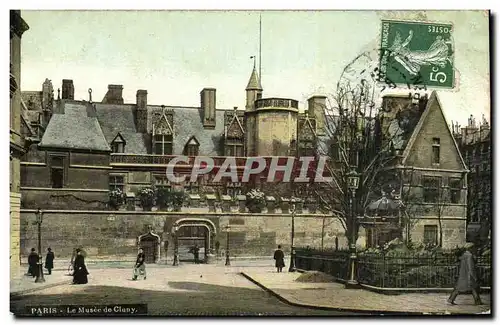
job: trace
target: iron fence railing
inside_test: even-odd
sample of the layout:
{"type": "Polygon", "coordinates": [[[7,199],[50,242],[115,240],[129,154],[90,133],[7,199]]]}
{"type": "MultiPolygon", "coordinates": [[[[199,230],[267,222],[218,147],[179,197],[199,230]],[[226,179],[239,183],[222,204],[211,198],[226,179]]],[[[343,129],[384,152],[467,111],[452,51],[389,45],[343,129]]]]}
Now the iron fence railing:
{"type": "MultiPolygon", "coordinates": [[[[394,252],[386,253],[359,252],[357,257],[356,270],[356,278],[359,283],[381,288],[452,288],[455,284],[458,277],[459,267],[459,259],[456,254],[448,253],[409,253],[405,252],[399,253],[394,252]]],[[[300,269],[320,271],[334,276],[339,279],[347,279],[348,273],[349,251],[326,251],[298,248],[296,252],[296,267],[300,269]]],[[[491,287],[491,255],[476,257],[477,274],[480,287],[491,287]]]]}
{"type": "Polygon", "coordinates": [[[338,279],[346,279],[347,277],[348,270],[349,252],[342,250],[333,250],[325,251],[313,249],[295,249],[295,266],[300,269],[320,271],[331,275],[338,279]]]}

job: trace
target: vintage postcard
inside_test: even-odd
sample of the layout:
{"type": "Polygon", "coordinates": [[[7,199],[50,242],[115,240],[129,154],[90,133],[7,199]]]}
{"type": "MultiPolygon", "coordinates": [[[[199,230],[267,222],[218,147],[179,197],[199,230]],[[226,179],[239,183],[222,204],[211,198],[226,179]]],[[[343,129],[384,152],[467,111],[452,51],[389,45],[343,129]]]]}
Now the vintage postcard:
{"type": "Polygon", "coordinates": [[[10,312],[17,317],[266,316],[491,315],[492,269],[492,214],[490,52],[490,12],[486,10],[466,11],[319,11],[74,10],[10,10],[10,312]]]}

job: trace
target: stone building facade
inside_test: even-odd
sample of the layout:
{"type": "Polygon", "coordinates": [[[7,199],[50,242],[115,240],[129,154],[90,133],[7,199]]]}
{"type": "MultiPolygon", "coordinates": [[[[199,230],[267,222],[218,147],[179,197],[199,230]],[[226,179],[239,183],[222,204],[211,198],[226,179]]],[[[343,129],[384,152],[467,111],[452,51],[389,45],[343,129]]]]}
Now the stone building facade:
{"type": "MultiPolygon", "coordinates": [[[[171,183],[166,176],[167,163],[180,155],[190,156],[188,163],[176,165],[174,172],[177,176],[190,173],[196,156],[210,156],[219,167],[226,157],[235,157],[237,162],[251,156],[313,156],[318,142],[325,133],[325,96],[310,97],[305,113],[299,112],[297,100],[282,98],[264,98],[260,79],[254,66],[247,86],[245,110],[216,108],[216,88],[205,88],[200,91],[200,107],[153,105],[148,102],[147,90],[137,90],[135,104],[123,103],[123,85],[111,85],[101,102],[93,102],[91,89],[88,101],[74,101],[74,81],[65,78],[56,99],[52,94],[51,80],[46,80],[40,92],[23,92],[23,100],[28,103],[30,126],[38,137],[25,130],[33,143],[21,162],[21,170],[23,254],[27,253],[33,239],[30,221],[39,207],[44,213],[44,243],[60,251],[59,256],[69,255],[71,246],[86,246],[94,257],[119,258],[132,258],[138,245],[147,246],[149,260],[160,261],[166,245],[172,249],[173,234],[187,246],[197,243],[208,250],[222,250],[228,233],[232,252],[238,255],[268,255],[276,245],[290,246],[291,218],[296,217],[295,244],[331,247],[337,242],[342,246],[346,245],[344,230],[339,222],[330,216],[319,212],[313,199],[296,204],[297,210],[291,214],[289,198],[292,190],[287,184],[282,199],[276,189],[258,177],[247,184],[226,180],[216,181],[212,172],[192,182],[171,183]],[[139,190],[152,186],[161,190],[185,192],[187,199],[180,208],[148,207],[140,208],[139,190]],[[260,187],[266,194],[265,209],[260,213],[250,213],[241,197],[251,187],[260,187]],[[110,206],[109,194],[118,190],[124,193],[126,203],[118,208],[110,206]]],[[[415,135],[403,140],[407,167],[423,175],[436,174],[446,180],[457,175],[463,180],[462,187],[466,190],[465,174],[460,155],[446,125],[437,96],[433,94],[425,103],[415,122],[415,135]],[[440,162],[433,165],[426,142],[438,137],[442,145],[440,162]]],[[[459,244],[465,224],[465,196],[450,212],[442,226],[447,245],[459,244]]],[[[435,230],[436,217],[420,214],[421,223],[412,230],[415,238],[426,237],[425,229],[435,230]]],[[[364,247],[369,231],[364,231],[359,237],[358,244],[364,247]]],[[[245,168],[238,168],[239,177],[245,168]]],[[[424,187],[420,182],[415,188],[424,187]]]]}
{"type": "Polygon", "coordinates": [[[468,223],[467,232],[468,241],[479,242],[486,242],[490,234],[491,227],[492,207],[492,184],[491,161],[492,157],[491,152],[491,134],[490,125],[483,116],[482,120],[479,124],[474,117],[470,116],[467,126],[462,127],[457,123],[452,125],[455,138],[470,172],[468,178],[468,195],[467,218],[468,223]]]}
{"type": "Polygon", "coordinates": [[[394,159],[380,174],[380,186],[388,192],[394,191],[395,197],[405,205],[403,220],[404,227],[390,228],[388,222],[365,224],[367,242],[369,246],[377,246],[381,241],[386,242],[396,237],[401,236],[414,242],[451,248],[465,244],[467,200],[467,168],[451,130],[445,118],[442,107],[436,92],[432,92],[430,96],[424,96],[417,100],[409,96],[384,96],[382,104],[383,110],[381,129],[388,132],[394,159]]]}
{"type": "MultiPolygon", "coordinates": [[[[325,97],[313,97],[309,102],[310,110],[309,114],[299,113],[297,100],[282,98],[263,98],[259,79],[254,66],[246,89],[247,103],[245,110],[234,109],[217,109],[216,104],[216,88],[205,88],[200,91],[200,107],[153,105],[148,103],[147,90],[137,90],[135,104],[124,103],[122,95],[123,85],[108,85],[108,91],[100,103],[93,101],[90,89],[88,101],[74,101],[74,81],[67,79],[62,80],[62,91],[58,90],[54,99],[52,82],[46,79],[40,91],[24,91],[21,96],[29,114],[29,127],[22,129],[26,136],[32,139],[30,149],[23,157],[21,187],[23,194],[23,230],[28,243],[30,227],[27,221],[39,207],[45,214],[54,213],[53,221],[43,221],[72,229],[75,224],[70,216],[87,212],[94,214],[100,211],[105,215],[116,209],[109,205],[109,192],[118,188],[125,196],[125,203],[120,209],[137,213],[135,229],[142,231],[145,226],[138,190],[153,186],[158,188],[185,192],[189,198],[181,210],[187,216],[200,207],[205,213],[220,212],[220,218],[232,213],[229,208],[222,211],[221,205],[237,202],[238,195],[244,194],[248,188],[241,182],[214,181],[215,173],[211,173],[193,182],[171,183],[165,173],[168,162],[181,154],[191,157],[188,164],[178,164],[174,171],[176,175],[190,174],[195,156],[210,156],[219,167],[227,156],[236,158],[238,165],[247,156],[284,156],[313,154],[316,120],[322,118],[323,110],[319,105],[325,97]],[[48,211],[65,211],[60,213],[48,211]]],[[[266,250],[288,241],[270,233],[289,233],[290,217],[284,219],[276,215],[284,211],[270,206],[261,221],[276,225],[276,230],[268,229],[267,239],[270,244],[266,250]]],[[[260,186],[268,196],[276,193],[267,189],[263,180],[255,178],[248,187],[260,186]]],[[[44,237],[54,249],[59,246],[56,234],[49,232],[44,237]]],[[[232,227],[231,233],[251,223],[240,217],[236,228],[232,227]]],[[[286,204],[287,198],[282,203],[279,197],[268,197],[269,205],[286,204]]],[[[322,219],[314,210],[305,208],[303,213],[310,217],[322,219]]],[[[259,234],[249,228],[246,237],[249,241],[259,234]]],[[[193,223],[204,229],[207,223],[197,217],[193,223]]],[[[152,215],[166,213],[165,209],[153,207],[152,215]]],[[[237,208],[241,216],[253,217],[245,209],[237,208]]],[[[252,254],[251,246],[246,250],[241,250],[241,254],[252,254]]],[[[313,240],[313,236],[305,233],[301,236],[313,240]]],[[[93,226],[87,225],[81,228],[91,231],[93,226]]],[[[77,237],[83,234],[77,231],[70,236],[77,237]]],[[[26,255],[29,243],[22,250],[26,255]]],[[[329,242],[325,233],[324,245],[329,242]]],[[[61,244],[60,249],[65,250],[66,244],[61,244]]],[[[242,235],[232,234],[234,239],[242,235]]],[[[240,178],[243,169],[238,169],[240,178]]],[[[203,247],[207,242],[199,242],[203,247]]]]}
{"type": "Polygon", "coordinates": [[[20,178],[20,163],[21,157],[26,153],[26,140],[23,135],[21,130],[23,121],[25,121],[21,103],[21,40],[23,33],[29,29],[29,25],[22,19],[20,10],[11,10],[10,13],[10,267],[11,275],[18,274],[20,263],[20,215],[21,201],[20,178]]]}

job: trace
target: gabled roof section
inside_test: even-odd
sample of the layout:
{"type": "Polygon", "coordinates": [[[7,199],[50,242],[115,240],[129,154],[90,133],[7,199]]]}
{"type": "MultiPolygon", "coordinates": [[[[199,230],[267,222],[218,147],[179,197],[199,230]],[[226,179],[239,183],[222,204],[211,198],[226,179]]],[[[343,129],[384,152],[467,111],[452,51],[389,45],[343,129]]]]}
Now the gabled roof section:
{"type": "Polygon", "coordinates": [[[21,100],[23,100],[27,109],[30,110],[42,110],[42,91],[21,91],[21,100]]]}
{"type": "Polygon", "coordinates": [[[96,117],[89,116],[87,106],[88,104],[74,101],[65,103],[64,114],[54,114],[51,118],[49,122],[40,144],[41,147],[72,149],[79,149],[101,151],[111,151],[96,117]]]}
{"type": "MultiPolygon", "coordinates": [[[[30,119],[30,116],[28,112],[29,112],[26,106],[22,97],[21,98],[21,119],[24,123],[25,127],[26,127],[30,134],[30,136],[36,136],[36,134],[32,128],[31,125],[32,119],[30,119]]],[[[38,117],[38,112],[34,112],[37,116],[38,117]]]]}
{"type": "Polygon", "coordinates": [[[463,170],[467,170],[467,166],[464,161],[449,124],[446,122],[446,118],[442,109],[442,106],[438,97],[436,91],[433,91],[430,96],[429,100],[428,100],[424,111],[413,132],[403,153],[403,157],[402,161],[403,165],[406,164],[407,160],[414,145],[423,127],[427,121],[429,115],[431,111],[435,104],[436,104],[440,114],[444,121],[446,126],[446,132],[449,136],[451,138],[452,144],[459,158],[460,164],[463,170]]]}
{"type": "Polygon", "coordinates": [[[316,121],[315,120],[310,118],[307,112],[306,111],[305,116],[301,117],[299,117],[298,130],[297,130],[299,139],[300,138],[304,138],[311,137],[317,138],[316,129],[315,125],[316,121]],[[314,126],[313,124],[314,121],[314,126]]]}
{"type": "Polygon", "coordinates": [[[169,135],[173,135],[173,128],[169,121],[168,120],[165,109],[163,111],[160,117],[157,121],[153,123],[153,135],[160,134],[169,135]]]}
{"type": "Polygon", "coordinates": [[[124,138],[121,134],[122,133],[118,132],[114,139],[110,142],[113,143],[122,143],[126,144],[126,140],[124,138]]]}
{"type": "Polygon", "coordinates": [[[199,141],[195,138],[197,137],[193,136],[187,141],[186,146],[189,145],[195,145],[199,146],[199,141]]]}
{"type": "Polygon", "coordinates": [[[260,79],[257,73],[255,66],[254,66],[248,83],[246,89],[247,90],[261,90],[262,92],[262,87],[260,81],[260,79]]]}
{"type": "MultiPolygon", "coordinates": [[[[203,111],[198,107],[166,106],[165,108],[173,111],[174,119],[172,124],[173,132],[173,155],[182,155],[186,142],[193,136],[195,136],[200,145],[199,148],[199,155],[213,156],[222,155],[223,153],[222,139],[224,134],[224,115],[228,110],[215,109],[215,119],[216,121],[214,129],[204,129],[203,124],[202,115],[203,111]]],[[[154,116],[158,113],[162,113],[164,109],[160,106],[154,105],[148,105],[147,129],[148,133],[152,133],[153,123],[154,116]]]]}
{"type": "Polygon", "coordinates": [[[224,134],[226,138],[239,138],[243,137],[245,133],[242,125],[235,111],[234,113],[230,123],[228,125],[226,129],[225,127],[225,134],[224,134]]]}

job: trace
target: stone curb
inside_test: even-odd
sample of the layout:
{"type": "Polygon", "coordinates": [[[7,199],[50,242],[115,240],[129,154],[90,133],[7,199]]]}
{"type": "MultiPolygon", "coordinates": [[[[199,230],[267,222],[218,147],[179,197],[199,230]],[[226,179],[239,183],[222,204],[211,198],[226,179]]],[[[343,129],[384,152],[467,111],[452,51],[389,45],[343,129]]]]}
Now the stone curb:
{"type": "Polygon", "coordinates": [[[39,287],[36,287],[22,290],[13,292],[10,293],[10,296],[11,300],[23,295],[34,292],[62,285],[67,284],[71,284],[73,280],[64,280],[66,281],[61,281],[49,284],[43,285],[39,287]]]}
{"type": "Polygon", "coordinates": [[[294,302],[287,299],[276,292],[257,281],[244,272],[239,273],[244,277],[264,290],[274,296],[279,300],[287,304],[298,307],[302,307],[321,310],[326,310],[346,312],[350,312],[368,314],[400,315],[445,315],[449,316],[454,315],[473,315],[475,314],[454,313],[446,314],[438,312],[420,312],[398,311],[376,310],[372,310],[349,308],[345,308],[322,306],[294,302]]]}

